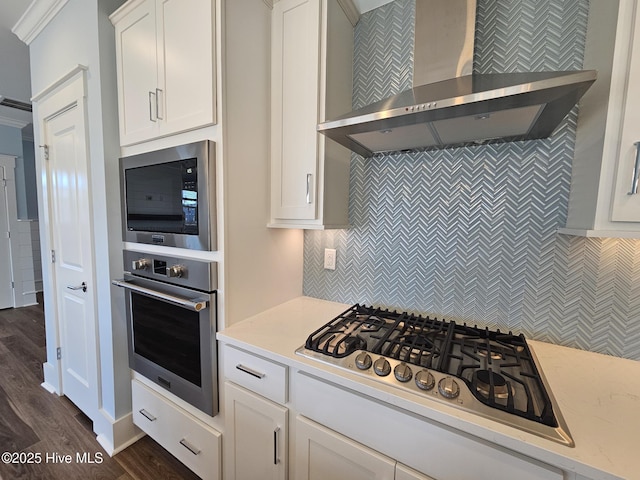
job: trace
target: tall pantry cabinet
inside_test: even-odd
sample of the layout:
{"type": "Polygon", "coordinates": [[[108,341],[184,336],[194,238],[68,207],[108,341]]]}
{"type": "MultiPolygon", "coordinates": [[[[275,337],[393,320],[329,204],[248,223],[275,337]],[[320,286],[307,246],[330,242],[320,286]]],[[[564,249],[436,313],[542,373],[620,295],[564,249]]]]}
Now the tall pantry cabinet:
{"type": "MultiPolygon", "coordinates": [[[[267,0],[131,0],[111,16],[116,32],[122,157],[202,140],[211,140],[216,144],[217,251],[199,252],[134,244],[125,246],[135,249],[170,250],[177,255],[218,261],[217,331],[302,294],[303,232],[296,230],[268,229],[269,209],[270,82],[271,2],[267,0]],[[145,60],[137,60],[136,48],[155,52],[145,60]],[[142,69],[139,81],[127,73],[129,69],[142,69]]],[[[188,432],[207,431],[211,440],[209,451],[190,441],[201,453],[186,451],[186,458],[205,456],[207,468],[196,472],[208,479],[223,479],[221,452],[228,448],[230,421],[223,409],[215,418],[202,413],[134,372],[133,387],[136,394],[132,406],[137,425],[153,437],[155,422],[140,414],[140,409],[150,410],[141,402],[145,401],[167,418],[166,425],[179,425],[188,432]]],[[[222,404],[225,397],[224,382],[219,382],[219,396],[222,404]]],[[[163,434],[156,439],[160,442],[170,436],[163,434]]]]}

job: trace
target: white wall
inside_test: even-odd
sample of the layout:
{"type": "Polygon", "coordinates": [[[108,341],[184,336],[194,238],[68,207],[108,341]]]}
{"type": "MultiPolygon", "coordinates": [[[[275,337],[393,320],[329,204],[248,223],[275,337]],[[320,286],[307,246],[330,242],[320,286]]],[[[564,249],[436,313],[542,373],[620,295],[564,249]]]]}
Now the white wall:
{"type": "MultiPolygon", "coordinates": [[[[94,419],[94,432],[117,449],[121,439],[116,438],[119,420],[127,421],[131,410],[130,375],[126,362],[127,354],[126,333],[122,311],[123,298],[112,298],[111,278],[122,277],[119,189],[117,176],[118,148],[115,73],[115,61],[113,28],[107,17],[122,4],[124,0],[70,0],[37,37],[30,43],[32,91],[36,97],[79,64],[87,67],[87,124],[92,202],[89,206],[93,218],[96,289],[100,358],[101,401],[99,418],[94,419]],[[118,309],[112,321],[112,311],[118,309]]],[[[53,373],[58,371],[55,353],[57,341],[47,329],[47,354],[50,361],[45,367],[45,380],[59,391],[59,381],[53,373]]],[[[51,294],[45,286],[53,281],[50,264],[45,261],[43,268],[43,280],[45,287],[45,318],[55,318],[51,294]]],[[[43,259],[50,248],[43,199],[39,197],[43,259]]],[[[40,126],[36,122],[34,130],[36,145],[41,137],[40,126]]],[[[37,168],[42,176],[42,153],[37,151],[37,168]]]]}

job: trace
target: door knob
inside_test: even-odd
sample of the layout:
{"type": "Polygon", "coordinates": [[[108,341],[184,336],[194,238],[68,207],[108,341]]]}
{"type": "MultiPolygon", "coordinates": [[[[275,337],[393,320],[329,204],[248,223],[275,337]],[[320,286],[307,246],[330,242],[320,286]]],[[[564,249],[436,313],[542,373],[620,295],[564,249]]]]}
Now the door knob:
{"type": "Polygon", "coordinates": [[[73,286],[69,285],[65,288],[67,288],[71,290],[81,290],[84,292],[88,291],[87,290],[87,284],[84,282],[82,282],[82,284],[78,286],[73,286]]]}

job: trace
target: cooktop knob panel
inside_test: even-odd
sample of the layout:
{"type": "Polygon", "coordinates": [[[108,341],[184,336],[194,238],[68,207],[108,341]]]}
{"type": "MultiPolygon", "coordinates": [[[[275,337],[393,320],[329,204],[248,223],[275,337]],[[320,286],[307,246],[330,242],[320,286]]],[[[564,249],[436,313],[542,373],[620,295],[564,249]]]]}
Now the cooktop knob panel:
{"type": "Polygon", "coordinates": [[[453,399],[459,396],[460,390],[459,386],[453,378],[449,377],[445,377],[438,382],[438,390],[442,396],[449,399],[453,399]]]}
{"type": "Polygon", "coordinates": [[[389,375],[391,371],[391,367],[389,363],[386,359],[381,357],[375,361],[373,365],[374,371],[378,376],[385,376],[389,375]]]}
{"type": "Polygon", "coordinates": [[[399,363],[394,369],[394,375],[397,380],[404,383],[410,381],[413,375],[412,371],[410,367],[404,363],[399,363]]]}
{"type": "Polygon", "coordinates": [[[367,352],[362,352],[357,355],[355,359],[355,363],[358,369],[362,370],[366,370],[371,367],[372,363],[372,360],[370,356],[367,352]]]}
{"type": "Polygon", "coordinates": [[[434,388],[435,384],[435,379],[433,375],[427,370],[423,369],[416,374],[415,379],[416,385],[422,390],[428,391],[434,388]]]}

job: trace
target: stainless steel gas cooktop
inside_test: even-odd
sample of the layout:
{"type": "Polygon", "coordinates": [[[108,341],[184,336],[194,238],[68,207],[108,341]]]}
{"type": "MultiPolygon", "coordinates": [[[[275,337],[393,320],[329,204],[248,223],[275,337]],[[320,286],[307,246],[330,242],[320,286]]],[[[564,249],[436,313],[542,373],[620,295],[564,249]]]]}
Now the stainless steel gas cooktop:
{"type": "Polygon", "coordinates": [[[535,358],[523,335],[504,333],[411,314],[394,312],[356,304],[311,334],[304,345],[297,350],[298,354],[333,365],[418,395],[426,402],[438,401],[569,446],[575,445],[535,358]]]}

